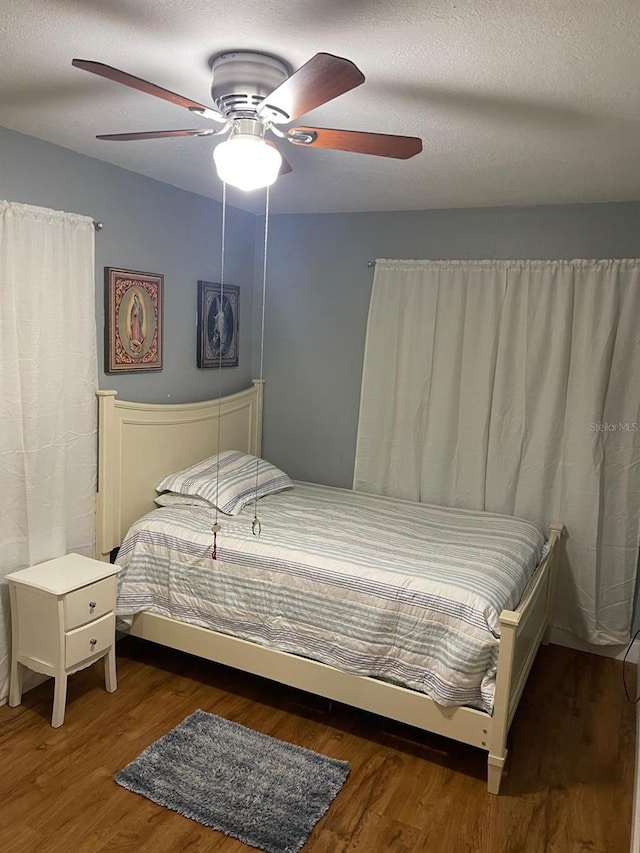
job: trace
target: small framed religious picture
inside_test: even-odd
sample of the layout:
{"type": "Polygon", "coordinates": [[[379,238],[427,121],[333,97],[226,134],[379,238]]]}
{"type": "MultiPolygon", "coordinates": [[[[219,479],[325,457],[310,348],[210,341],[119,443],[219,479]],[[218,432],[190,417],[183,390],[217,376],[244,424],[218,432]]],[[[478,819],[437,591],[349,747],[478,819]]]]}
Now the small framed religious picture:
{"type": "Polygon", "coordinates": [[[198,281],[197,340],[197,366],[201,368],[222,367],[237,367],[239,362],[239,286],[202,281],[198,281]]]}
{"type": "Polygon", "coordinates": [[[105,373],[162,370],[163,316],[163,275],[106,267],[105,272],[105,373]]]}

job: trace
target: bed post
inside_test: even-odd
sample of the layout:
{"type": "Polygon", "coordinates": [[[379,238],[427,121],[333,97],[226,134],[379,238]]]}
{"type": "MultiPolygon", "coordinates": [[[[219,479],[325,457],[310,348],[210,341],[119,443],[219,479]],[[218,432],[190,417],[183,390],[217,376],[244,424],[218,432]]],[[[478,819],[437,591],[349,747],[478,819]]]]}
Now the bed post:
{"type": "Polygon", "coordinates": [[[557,570],[562,536],[565,529],[562,523],[551,523],[549,535],[549,553],[534,576],[534,583],[514,611],[503,611],[500,615],[500,635],[493,714],[488,739],[488,792],[498,795],[507,753],[507,734],[539,645],[547,635],[555,596],[557,570]]]}
{"type": "Polygon", "coordinates": [[[255,449],[252,455],[261,456],[262,452],[262,423],[263,415],[264,393],[264,387],[265,381],[262,379],[255,379],[251,381],[253,386],[256,390],[256,413],[255,436],[255,449]]]}
{"type": "Polygon", "coordinates": [[[542,643],[547,646],[550,641],[551,622],[555,600],[558,573],[562,552],[562,539],[566,529],[564,524],[558,522],[554,522],[549,525],[550,532],[549,539],[552,552],[552,560],[550,570],[550,576],[548,588],[548,592],[546,616],[546,628],[542,643]]]}
{"type": "Polygon", "coordinates": [[[506,740],[510,721],[509,709],[516,634],[520,618],[519,612],[503,611],[500,617],[501,633],[500,639],[493,714],[490,727],[488,766],[488,792],[495,795],[499,793],[502,775],[507,756],[506,740]]]}
{"type": "Polygon", "coordinates": [[[109,562],[111,549],[120,543],[114,533],[113,527],[116,510],[113,505],[120,492],[119,467],[107,461],[119,457],[119,434],[115,427],[115,407],[117,391],[113,390],[100,390],[96,392],[98,399],[98,457],[97,488],[95,514],[96,523],[95,538],[95,558],[105,562],[109,562]],[[116,478],[117,482],[111,482],[109,478],[116,478]]]}

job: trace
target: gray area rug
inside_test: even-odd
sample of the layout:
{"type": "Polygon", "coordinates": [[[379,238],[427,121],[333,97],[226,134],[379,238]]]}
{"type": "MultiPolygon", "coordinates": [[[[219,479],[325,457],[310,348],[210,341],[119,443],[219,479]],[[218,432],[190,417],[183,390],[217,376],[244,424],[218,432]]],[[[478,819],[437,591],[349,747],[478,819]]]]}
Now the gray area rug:
{"type": "Polygon", "coordinates": [[[344,783],[349,771],[349,764],[273,738],[212,714],[197,710],[166,735],[150,746],[115,776],[115,781],[122,786],[176,812],[268,853],[296,853],[301,850],[314,826],[325,813],[344,783]]]}

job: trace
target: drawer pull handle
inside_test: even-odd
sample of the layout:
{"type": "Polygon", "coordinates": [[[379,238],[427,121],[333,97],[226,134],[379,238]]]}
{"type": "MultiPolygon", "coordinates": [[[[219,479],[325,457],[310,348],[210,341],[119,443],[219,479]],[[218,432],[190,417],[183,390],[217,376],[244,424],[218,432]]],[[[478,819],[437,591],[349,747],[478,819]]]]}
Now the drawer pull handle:
{"type": "Polygon", "coordinates": [[[97,643],[97,639],[91,639],[90,641],[90,645],[93,646],[95,646],[97,643]]]}
{"type": "Polygon", "coordinates": [[[90,601],[89,604],[89,608],[91,609],[95,609],[96,605],[96,602],[94,601],[90,601]]]}

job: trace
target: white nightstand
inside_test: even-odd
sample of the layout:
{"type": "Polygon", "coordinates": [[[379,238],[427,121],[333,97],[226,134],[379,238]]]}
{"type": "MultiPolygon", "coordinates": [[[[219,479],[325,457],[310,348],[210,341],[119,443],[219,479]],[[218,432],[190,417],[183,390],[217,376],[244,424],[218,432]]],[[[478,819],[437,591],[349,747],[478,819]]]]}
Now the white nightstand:
{"type": "Polygon", "coordinates": [[[117,574],[121,567],[74,554],[64,556],[8,575],[10,590],[12,622],[12,654],[9,705],[13,707],[20,704],[22,691],[22,666],[55,678],[52,727],[60,727],[64,719],[68,675],[90,665],[106,655],[105,668],[106,691],[116,691],[115,640],[115,610],[117,574]]]}

